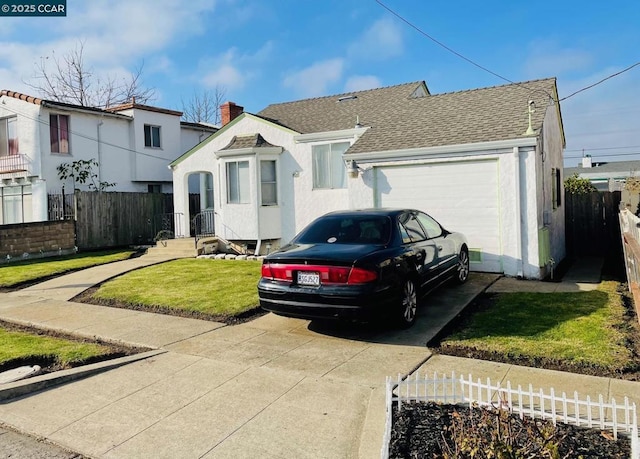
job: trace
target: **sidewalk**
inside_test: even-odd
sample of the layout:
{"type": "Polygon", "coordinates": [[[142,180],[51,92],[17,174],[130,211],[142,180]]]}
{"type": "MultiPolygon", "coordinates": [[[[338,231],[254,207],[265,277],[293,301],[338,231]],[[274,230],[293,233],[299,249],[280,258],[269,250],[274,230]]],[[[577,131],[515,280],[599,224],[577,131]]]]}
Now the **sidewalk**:
{"type": "Polygon", "coordinates": [[[445,289],[430,298],[413,330],[389,332],[325,325],[268,314],[242,325],[228,326],[218,323],[71,302],[67,301],[92,283],[100,282],[120,273],[160,261],[147,256],[93,268],[0,297],[0,319],[145,346],[159,349],[151,357],[21,398],[0,402],[0,421],[91,457],[108,458],[137,457],[328,457],[378,457],[384,428],[385,377],[416,373],[470,374],[477,378],[526,385],[594,396],[601,394],[621,400],[625,396],[640,404],[640,383],[430,354],[425,334],[436,332],[446,321],[433,326],[430,313],[452,318],[457,313],[448,309],[449,300],[465,305],[481,291],[524,291],[576,291],[597,286],[599,275],[598,259],[582,263],[559,283],[525,281],[473,273],[471,281],[460,289],[445,289]]]}

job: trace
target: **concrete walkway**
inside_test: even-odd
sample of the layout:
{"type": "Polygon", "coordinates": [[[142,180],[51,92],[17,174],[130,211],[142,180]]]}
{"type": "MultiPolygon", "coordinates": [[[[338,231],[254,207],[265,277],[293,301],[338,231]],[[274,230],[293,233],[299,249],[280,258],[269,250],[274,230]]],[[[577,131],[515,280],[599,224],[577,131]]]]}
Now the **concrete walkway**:
{"type": "MultiPolygon", "coordinates": [[[[455,372],[501,380],[520,377],[541,386],[590,388],[604,395],[629,395],[640,402],[640,384],[433,355],[424,345],[484,289],[497,288],[507,281],[497,276],[473,273],[468,283],[461,287],[445,286],[426,298],[417,325],[409,331],[387,330],[375,326],[312,322],[266,315],[241,325],[229,326],[218,323],[75,303],[67,301],[90,283],[107,278],[126,270],[158,261],[143,257],[87,270],[87,277],[75,273],[16,293],[0,295],[0,319],[159,349],[153,356],[68,384],[55,386],[24,397],[0,402],[0,422],[92,457],[108,458],[149,457],[267,457],[327,458],[344,457],[379,457],[384,425],[384,377],[416,372],[455,372]]],[[[47,375],[4,387],[0,391],[36,383],[47,375]]]]}

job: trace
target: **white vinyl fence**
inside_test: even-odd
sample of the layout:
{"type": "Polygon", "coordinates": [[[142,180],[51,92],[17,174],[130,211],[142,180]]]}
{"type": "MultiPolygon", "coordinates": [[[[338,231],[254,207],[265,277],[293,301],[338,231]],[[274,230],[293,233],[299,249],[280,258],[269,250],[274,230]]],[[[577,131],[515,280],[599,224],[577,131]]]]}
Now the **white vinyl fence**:
{"type": "Polygon", "coordinates": [[[453,372],[450,377],[434,375],[430,378],[426,376],[421,377],[417,374],[411,378],[403,379],[400,374],[396,379],[387,376],[386,387],[386,427],[381,454],[382,459],[388,458],[392,423],[392,414],[395,403],[400,410],[402,403],[413,402],[435,402],[443,404],[463,404],[498,407],[519,415],[552,421],[554,425],[558,422],[579,426],[604,430],[611,430],[615,439],[620,431],[631,436],[632,459],[639,459],[640,455],[635,402],[631,404],[626,396],[620,405],[613,398],[606,404],[601,394],[596,401],[588,396],[584,399],[580,399],[576,391],[570,399],[564,392],[560,395],[556,395],[552,387],[547,394],[542,389],[534,391],[531,384],[526,390],[519,386],[513,389],[508,381],[504,387],[500,383],[492,384],[488,377],[484,383],[478,379],[474,381],[471,375],[457,377],[453,372]]]}

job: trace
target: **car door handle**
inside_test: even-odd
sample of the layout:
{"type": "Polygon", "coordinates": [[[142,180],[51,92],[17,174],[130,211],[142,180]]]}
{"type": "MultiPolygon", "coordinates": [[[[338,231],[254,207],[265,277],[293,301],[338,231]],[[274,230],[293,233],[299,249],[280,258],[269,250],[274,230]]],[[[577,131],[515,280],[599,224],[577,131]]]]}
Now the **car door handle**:
{"type": "Polygon", "coordinates": [[[438,251],[442,251],[443,250],[443,246],[442,245],[438,245],[437,248],[438,251]]]}

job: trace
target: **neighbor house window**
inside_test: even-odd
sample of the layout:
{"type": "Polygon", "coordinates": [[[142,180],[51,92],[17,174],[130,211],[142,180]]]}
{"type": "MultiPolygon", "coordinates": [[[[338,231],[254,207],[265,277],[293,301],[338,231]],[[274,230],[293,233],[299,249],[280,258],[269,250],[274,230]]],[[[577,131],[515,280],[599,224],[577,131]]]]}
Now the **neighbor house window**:
{"type": "Polygon", "coordinates": [[[260,161],[262,206],[270,206],[277,205],[277,192],[276,169],[276,161],[272,160],[267,160],[263,161],[260,161]]]}
{"type": "Polygon", "coordinates": [[[160,184],[148,184],[148,192],[151,193],[162,193],[162,185],[160,184]]]}
{"type": "Polygon", "coordinates": [[[4,187],[0,188],[0,195],[2,202],[2,212],[0,216],[0,224],[8,224],[30,222],[32,219],[32,196],[31,185],[20,185],[16,186],[4,187]]]}
{"type": "Polygon", "coordinates": [[[160,126],[148,125],[144,125],[144,133],[145,147],[156,148],[161,148],[160,135],[160,126]]]}
{"type": "Polygon", "coordinates": [[[313,174],[313,187],[319,189],[327,189],[346,188],[346,179],[345,166],[342,157],[343,153],[350,147],[350,142],[342,142],[333,144],[315,145],[312,148],[313,174]]]}
{"type": "Polygon", "coordinates": [[[249,203],[249,161],[238,161],[236,162],[228,162],[226,165],[227,189],[227,202],[236,204],[243,203],[249,203]]]}
{"type": "Polygon", "coordinates": [[[16,124],[17,126],[17,117],[11,117],[9,118],[0,119],[0,157],[3,157],[18,154],[18,141],[16,124]]]}
{"type": "Polygon", "coordinates": [[[58,154],[70,154],[69,145],[69,115],[50,114],[50,136],[51,152],[58,154]]]}

